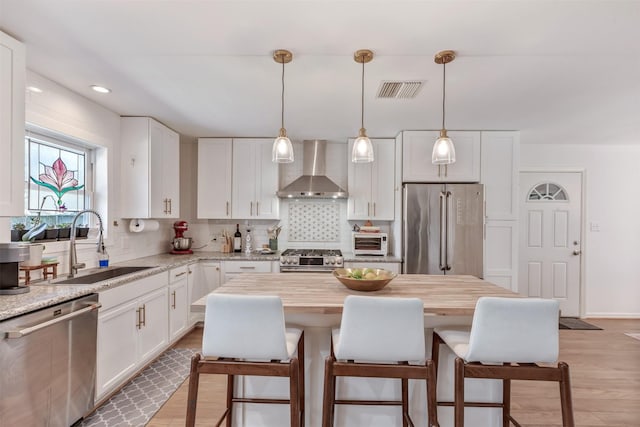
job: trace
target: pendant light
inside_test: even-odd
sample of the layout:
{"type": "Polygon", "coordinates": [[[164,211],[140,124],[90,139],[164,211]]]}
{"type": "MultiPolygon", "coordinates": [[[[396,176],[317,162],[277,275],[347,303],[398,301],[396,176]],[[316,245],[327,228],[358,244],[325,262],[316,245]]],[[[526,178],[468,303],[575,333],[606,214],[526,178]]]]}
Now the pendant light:
{"type": "Polygon", "coordinates": [[[443,65],[442,120],[442,127],[439,138],[434,143],[432,155],[432,164],[442,165],[453,164],[456,160],[455,150],[453,142],[447,135],[447,131],[445,127],[445,98],[446,76],[446,64],[453,61],[455,58],[455,52],[450,50],[447,50],[436,53],[435,57],[435,63],[443,65]]]}
{"type": "Polygon", "coordinates": [[[291,52],[287,50],[276,50],[273,55],[275,61],[282,64],[282,84],[281,107],[281,126],[279,136],[274,141],[272,151],[272,161],[279,163],[290,163],[294,161],[294,154],[292,144],[286,133],[286,129],[284,127],[284,96],[285,92],[284,77],[284,65],[292,61],[293,56],[291,52]]]}
{"type": "Polygon", "coordinates": [[[370,62],[373,58],[373,52],[365,49],[356,51],[354,55],[354,60],[362,65],[361,94],[361,127],[359,131],[359,135],[356,139],[353,145],[352,156],[352,162],[357,163],[369,163],[374,161],[374,156],[372,143],[366,134],[366,130],[364,127],[364,64],[370,62]]]}

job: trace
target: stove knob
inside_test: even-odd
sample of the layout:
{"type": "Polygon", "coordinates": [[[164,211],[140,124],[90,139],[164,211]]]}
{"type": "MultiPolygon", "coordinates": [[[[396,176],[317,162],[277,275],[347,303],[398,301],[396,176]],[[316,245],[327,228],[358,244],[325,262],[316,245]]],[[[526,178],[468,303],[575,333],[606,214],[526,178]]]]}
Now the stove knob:
{"type": "Polygon", "coordinates": [[[329,263],[333,265],[337,264],[336,263],[336,262],[335,258],[330,258],[329,263]]]}

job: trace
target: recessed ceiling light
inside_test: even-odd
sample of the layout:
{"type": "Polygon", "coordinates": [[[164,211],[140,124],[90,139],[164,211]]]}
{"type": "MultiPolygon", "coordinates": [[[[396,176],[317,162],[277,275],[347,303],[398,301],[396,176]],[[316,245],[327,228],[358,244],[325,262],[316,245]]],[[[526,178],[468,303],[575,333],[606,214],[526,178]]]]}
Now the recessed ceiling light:
{"type": "Polygon", "coordinates": [[[101,93],[110,93],[111,91],[111,89],[102,86],[96,85],[92,85],[91,88],[95,91],[101,93]]]}
{"type": "Polygon", "coordinates": [[[28,86],[26,89],[31,92],[36,93],[42,93],[43,91],[43,90],[37,87],[33,86],[28,86]]]}

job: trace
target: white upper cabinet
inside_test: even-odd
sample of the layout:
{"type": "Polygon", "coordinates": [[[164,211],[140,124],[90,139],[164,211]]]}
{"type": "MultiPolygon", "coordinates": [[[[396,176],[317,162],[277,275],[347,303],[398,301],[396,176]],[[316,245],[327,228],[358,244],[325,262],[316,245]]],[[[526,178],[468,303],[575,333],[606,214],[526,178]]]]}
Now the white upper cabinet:
{"type": "Polygon", "coordinates": [[[198,143],[197,197],[197,217],[205,219],[222,219],[231,218],[232,190],[232,138],[199,138],[198,143]]]}
{"type": "Polygon", "coordinates": [[[279,200],[276,194],[278,187],[278,164],[271,161],[273,139],[233,139],[232,215],[233,219],[279,219],[279,200]]]}
{"type": "Polygon", "coordinates": [[[519,132],[497,131],[483,131],[481,135],[482,143],[482,162],[481,183],[485,184],[486,218],[496,220],[517,220],[517,202],[519,159],[519,132]]]}
{"type": "MultiPolygon", "coordinates": [[[[395,185],[394,181],[395,165],[395,139],[372,139],[374,151],[374,163],[355,163],[348,161],[348,203],[347,220],[394,220],[394,193],[395,185]]],[[[354,139],[349,139],[348,154],[352,150],[354,139]]]]}
{"type": "Polygon", "coordinates": [[[179,137],[177,133],[151,118],[147,117],[122,117],[121,122],[121,151],[122,197],[121,217],[126,218],[179,218],[179,137]]]}
{"type": "Polygon", "coordinates": [[[0,193],[0,216],[17,216],[24,215],[24,191],[25,187],[24,176],[25,163],[24,159],[25,115],[25,49],[23,44],[4,33],[0,32],[0,153],[0,180],[3,184],[3,189],[0,193]]]}
{"type": "Polygon", "coordinates": [[[456,163],[449,165],[433,165],[431,161],[433,145],[440,133],[439,131],[404,131],[402,135],[403,151],[403,182],[480,182],[480,158],[481,140],[479,131],[449,131],[448,135],[453,141],[456,153],[456,163]]]}

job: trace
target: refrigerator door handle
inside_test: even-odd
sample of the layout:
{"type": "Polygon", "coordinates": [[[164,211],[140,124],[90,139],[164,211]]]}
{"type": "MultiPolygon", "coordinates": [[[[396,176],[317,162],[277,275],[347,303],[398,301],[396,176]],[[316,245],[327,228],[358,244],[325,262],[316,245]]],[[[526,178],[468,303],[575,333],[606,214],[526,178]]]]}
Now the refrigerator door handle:
{"type": "Polygon", "coordinates": [[[445,262],[446,264],[445,269],[448,271],[452,269],[451,264],[453,261],[453,245],[450,241],[452,233],[451,225],[453,222],[451,216],[453,212],[453,199],[451,191],[446,191],[446,226],[445,249],[445,262]]]}
{"type": "Polygon", "coordinates": [[[443,272],[446,268],[446,238],[447,217],[446,208],[446,193],[441,190],[439,197],[440,217],[439,244],[440,242],[439,259],[439,269],[443,272]],[[443,263],[443,257],[445,258],[443,263]]]}

